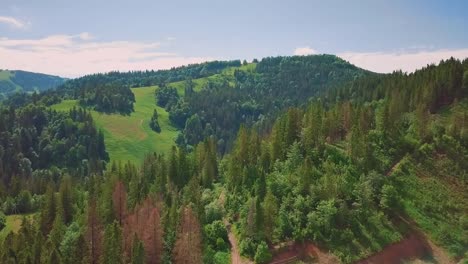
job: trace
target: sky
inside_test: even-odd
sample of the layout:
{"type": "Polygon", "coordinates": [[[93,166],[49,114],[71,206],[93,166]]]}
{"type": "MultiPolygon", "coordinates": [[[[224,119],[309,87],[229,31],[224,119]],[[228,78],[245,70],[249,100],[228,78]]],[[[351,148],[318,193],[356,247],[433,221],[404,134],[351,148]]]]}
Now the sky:
{"type": "Polygon", "coordinates": [[[0,69],[17,69],[59,75],[65,77],[75,77],[98,72],[160,69],[212,60],[251,59],[282,55],[334,54],[360,67],[377,72],[391,72],[399,69],[408,72],[451,57],[462,59],[468,57],[468,1],[401,0],[385,1],[380,0],[338,1],[291,0],[285,1],[267,0],[238,0],[234,1],[212,0],[183,1],[135,0],[79,0],[0,0],[0,69]]]}

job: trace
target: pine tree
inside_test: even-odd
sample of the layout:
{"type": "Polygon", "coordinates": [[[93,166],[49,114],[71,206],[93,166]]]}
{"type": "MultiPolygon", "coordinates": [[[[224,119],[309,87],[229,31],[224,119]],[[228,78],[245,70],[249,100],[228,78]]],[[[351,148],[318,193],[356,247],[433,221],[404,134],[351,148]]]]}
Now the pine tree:
{"type": "Polygon", "coordinates": [[[60,204],[61,213],[65,225],[69,224],[72,220],[73,216],[73,198],[72,191],[71,178],[68,176],[64,177],[63,176],[61,183],[59,191],[59,206],[60,204]]]}
{"type": "Polygon", "coordinates": [[[268,191],[266,195],[262,205],[264,217],[264,227],[265,235],[268,241],[272,242],[273,238],[273,236],[276,224],[276,219],[278,212],[278,202],[276,198],[271,192],[272,191],[268,191]]]}
{"type": "Polygon", "coordinates": [[[52,186],[49,186],[45,195],[44,199],[44,203],[43,207],[41,211],[40,226],[42,233],[45,235],[49,234],[49,233],[52,228],[56,215],[56,200],[54,192],[52,186]]]}
{"type": "Polygon", "coordinates": [[[145,262],[145,254],[143,245],[142,241],[138,238],[136,234],[135,234],[133,238],[132,252],[131,257],[131,263],[134,264],[144,264],[145,262]]]}
{"type": "Polygon", "coordinates": [[[116,220],[113,223],[108,225],[105,230],[104,237],[102,261],[100,261],[104,264],[116,264],[123,263],[122,235],[122,232],[119,224],[116,220]]]}
{"type": "Polygon", "coordinates": [[[177,161],[178,166],[177,175],[177,180],[176,184],[179,189],[181,189],[186,185],[190,178],[191,174],[189,160],[188,160],[186,151],[184,149],[180,148],[178,152],[178,163],[177,161]]]}
{"type": "Polygon", "coordinates": [[[236,145],[236,149],[235,154],[240,162],[241,162],[241,166],[244,167],[247,165],[249,157],[249,137],[248,132],[245,126],[241,124],[241,126],[238,133],[236,145]]]}
{"type": "Polygon", "coordinates": [[[175,146],[173,146],[171,151],[171,155],[169,161],[168,176],[169,180],[177,186],[178,180],[178,174],[179,176],[178,168],[177,149],[175,146]]]}

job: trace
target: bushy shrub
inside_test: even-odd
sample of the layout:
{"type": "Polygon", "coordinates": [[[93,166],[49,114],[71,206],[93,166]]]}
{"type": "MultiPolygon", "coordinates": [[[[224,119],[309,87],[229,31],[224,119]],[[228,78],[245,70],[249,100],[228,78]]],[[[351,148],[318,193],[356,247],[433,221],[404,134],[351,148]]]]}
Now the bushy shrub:
{"type": "Polygon", "coordinates": [[[267,242],[262,241],[257,247],[257,248],[254,259],[256,263],[267,263],[271,260],[272,256],[271,252],[270,252],[267,244],[265,243],[267,242]]]}

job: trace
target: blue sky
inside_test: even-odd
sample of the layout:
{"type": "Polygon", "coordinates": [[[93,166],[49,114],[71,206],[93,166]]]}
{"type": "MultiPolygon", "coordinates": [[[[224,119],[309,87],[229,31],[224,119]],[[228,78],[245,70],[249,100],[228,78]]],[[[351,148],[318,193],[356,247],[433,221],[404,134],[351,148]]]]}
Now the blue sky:
{"type": "Polygon", "coordinates": [[[214,59],[250,59],[268,56],[321,53],[336,54],[362,67],[379,72],[389,72],[396,69],[410,71],[451,56],[461,58],[468,57],[468,1],[381,1],[377,0],[347,1],[248,1],[244,0],[230,1],[163,1],[147,0],[125,1],[83,0],[77,1],[43,0],[39,1],[15,0],[2,0],[0,12],[0,68],[32,70],[72,77],[94,72],[118,70],[157,69],[214,59]]]}

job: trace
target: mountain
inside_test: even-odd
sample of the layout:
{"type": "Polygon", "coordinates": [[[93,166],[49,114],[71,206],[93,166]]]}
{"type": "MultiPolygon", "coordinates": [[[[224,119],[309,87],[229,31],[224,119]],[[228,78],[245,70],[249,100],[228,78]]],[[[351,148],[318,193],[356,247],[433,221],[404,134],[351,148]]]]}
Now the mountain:
{"type": "Polygon", "coordinates": [[[249,63],[241,61],[198,64],[164,71],[97,74],[69,81],[57,88],[38,94],[12,94],[0,107],[0,243],[0,263],[71,263],[230,263],[246,259],[259,263],[317,262],[322,263],[398,263],[410,261],[445,263],[465,263],[468,256],[468,179],[468,58],[462,61],[451,58],[410,73],[377,74],[358,68],[333,55],[267,58],[249,63]],[[143,83],[148,87],[131,87],[143,83]]]}
{"type": "Polygon", "coordinates": [[[330,89],[367,75],[378,75],[359,68],[333,55],[313,55],[315,56],[271,57],[250,63],[237,61],[222,62],[218,61],[186,66],[169,70],[120,73],[116,72],[92,75],[68,81],[55,90],[42,94],[44,98],[67,98],[62,103],[53,105],[53,109],[68,110],[74,106],[86,106],[92,113],[97,125],[107,136],[109,155],[116,160],[125,161],[129,159],[136,162],[141,161],[147,151],[166,153],[174,143],[189,149],[210,136],[217,138],[217,148],[220,154],[230,150],[239,127],[243,124],[256,127],[264,133],[269,131],[274,120],[285,108],[304,105],[311,97],[320,95],[330,89]],[[163,128],[159,133],[152,132],[149,126],[150,118],[155,108],[161,117],[160,122],[163,128]],[[133,87],[139,84],[151,85],[143,88],[133,87]]]}
{"type": "Polygon", "coordinates": [[[17,92],[31,92],[35,91],[40,92],[56,87],[64,83],[67,79],[56,76],[39,73],[36,73],[18,70],[13,71],[7,70],[0,70],[0,94],[4,97],[10,94],[17,92]]]}

